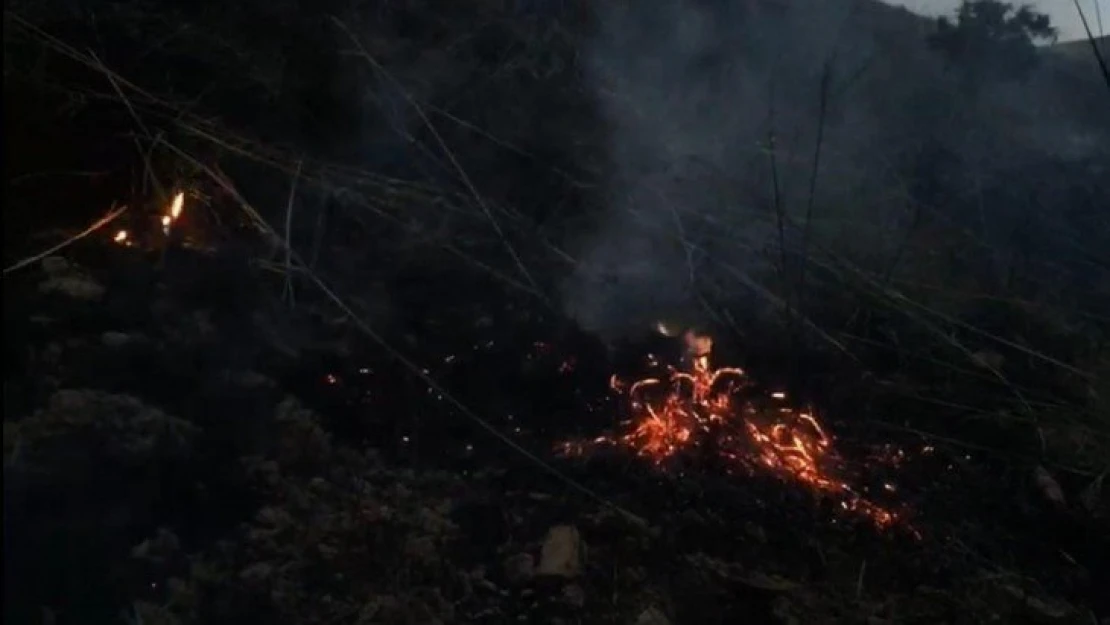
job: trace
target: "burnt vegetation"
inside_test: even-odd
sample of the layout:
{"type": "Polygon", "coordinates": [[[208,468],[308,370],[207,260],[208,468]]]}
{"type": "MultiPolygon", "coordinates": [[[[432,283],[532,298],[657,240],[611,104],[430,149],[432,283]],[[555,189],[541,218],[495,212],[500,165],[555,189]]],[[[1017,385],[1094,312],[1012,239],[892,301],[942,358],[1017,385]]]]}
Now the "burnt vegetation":
{"type": "Polygon", "coordinates": [[[1110,556],[1105,479],[1110,460],[1110,92],[1101,15],[1083,13],[1089,39],[1059,44],[1053,23],[1033,9],[991,0],[966,1],[951,15],[931,20],[873,0],[669,0],[653,3],[565,1],[196,2],[20,0],[5,5],[4,400],[4,613],[11,623],[276,624],[591,623],[1106,623],[1110,556]]]}

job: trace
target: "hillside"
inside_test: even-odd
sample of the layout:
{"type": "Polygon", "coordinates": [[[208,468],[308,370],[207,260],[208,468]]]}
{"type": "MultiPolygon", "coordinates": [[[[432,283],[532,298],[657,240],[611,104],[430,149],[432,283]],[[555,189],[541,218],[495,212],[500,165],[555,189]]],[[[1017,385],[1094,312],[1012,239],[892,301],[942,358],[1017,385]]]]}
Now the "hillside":
{"type": "MultiPolygon", "coordinates": [[[[1051,46],[1050,51],[1055,54],[1059,54],[1068,58],[1085,63],[1093,60],[1093,55],[1091,47],[1092,42],[1088,40],[1078,40],[1060,43],[1051,46]]],[[[1093,43],[1105,55],[1110,48],[1110,35],[1097,37],[1093,43]]]]}
{"type": "Polygon", "coordinates": [[[989,41],[982,56],[943,56],[928,43],[936,22],[872,0],[666,0],[622,3],[424,0],[315,3],[23,0],[5,6],[4,171],[4,613],[10,623],[171,625],[262,622],[274,625],[731,625],[1106,624],[1109,617],[1106,460],[1110,455],[1110,187],[1108,90],[1076,47],[1042,49],[1027,73],[1010,71],[989,41]]]}

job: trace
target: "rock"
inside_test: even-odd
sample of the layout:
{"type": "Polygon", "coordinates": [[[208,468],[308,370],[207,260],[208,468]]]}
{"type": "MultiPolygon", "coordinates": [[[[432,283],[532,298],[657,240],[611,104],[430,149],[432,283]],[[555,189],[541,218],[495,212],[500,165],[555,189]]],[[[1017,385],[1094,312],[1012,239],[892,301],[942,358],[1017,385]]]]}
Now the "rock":
{"type": "Polygon", "coordinates": [[[85,301],[99,301],[105,293],[105,288],[94,280],[86,276],[76,275],[51,276],[38,286],[41,293],[57,293],[75,299],[85,301]]]}
{"type": "Polygon", "coordinates": [[[975,364],[982,368],[993,371],[997,371],[1001,369],[1005,363],[1005,357],[998,353],[988,350],[983,350],[973,354],[972,359],[975,364]]]}
{"type": "Polygon", "coordinates": [[[126,622],[138,623],[146,625],[178,625],[182,622],[168,607],[145,601],[135,601],[130,608],[131,613],[126,615],[126,622]]]}
{"type": "Polygon", "coordinates": [[[1050,504],[1061,509],[1067,507],[1065,496],[1062,489],[1059,484],[1051,474],[1042,466],[1038,465],[1034,470],[1033,475],[1033,481],[1035,486],[1046,501],[1050,504]]]}
{"type": "Polygon", "coordinates": [[[553,527],[549,530],[542,546],[540,562],[537,572],[538,576],[553,577],[574,578],[581,574],[584,556],[584,544],[576,527],[566,525],[553,527]]]}
{"type": "Polygon", "coordinates": [[[532,555],[526,553],[522,553],[507,558],[503,564],[505,577],[508,582],[513,585],[520,585],[529,582],[535,575],[535,562],[532,555]]]}
{"type": "Polygon", "coordinates": [[[64,257],[58,256],[49,256],[41,261],[42,270],[49,276],[57,276],[65,274],[69,272],[71,267],[69,263],[64,257]]]}
{"type": "Polygon", "coordinates": [[[86,301],[96,301],[102,298],[105,292],[104,287],[63,258],[55,256],[46,258],[42,262],[42,268],[47,278],[39,284],[39,291],[44,294],[55,293],[75,299],[86,301]]]}
{"type": "Polygon", "coordinates": [[[405,540],[403,548],[406,557],[412,562],[420,566],[425,567],[432,565],[439,560],[439,555],[435,540],[429,536],[411,536],[405,540]]]}
{"type": "Polygon", "coordinates": [[[1063,622],[1068,620],[1077,612],[1069,605],[1060,601],[1050,600],[1044,600],[1034,597],[1028,597],[1025,604],[1035,620],[1042,623],[1050,623],[1063,622]]]}
{"type": "Polygon", "coordinates": [[[756,524],[750,521],[745,523],[744,528],[745,533],[757,543],[764,544],[767,542],[767,535],[763,528],[756,524]]]}
{"type": "Polygon", "coordinates": [[[106,331],[101,336],[101,343],[105,346],[111,348],[119,348],[126,345],[132,341],[132,337],[128,334],[116,331],[106,331]]]}
{"type": "Polygon", "coordinates": [[[12,426],[10,433],[34,450],[35,462],[47,466],[57,462],[75,473],[165,460],[171,457],[183,457],[189,453],[200,430],[190,422],[167,415],[133,397],[83,389],[63,389],[52,394],[46,407],[12,426]]]}
{"type": "Polygon", "coordinates": [[[641,612],[635,622],[635,625],[670,625],[670,621],[662,611],[654,607],[650,607],[641,612]]]}
{"type": "Polygon", "coordinates": [[[1098,517],[1104,512],[1103,497],[1105,472],[1099,476],[1080,493],[1080,500],[1086,511],[1094,516],[1098,517]]]}
{"type": "Polygon", "coordinates": [[[277,388],[277,384],[270,378],[256,371],[250,370],[244,371],[229,371],[227,374],[232,384],[241,388],[253,390],[277,388]]]}
{"type": "Polygon", "coordinates": [[[705,518],[692,509],[687,507],[680,515],[680,521],[687,526],[704,526],[706,522],[705,518]]]}
{"type": "Polygon", "coordinates": [[[246,582],[255,583],[263,581],[270,577],[274,573],[274,568],[271,564],[263,562],[259,562],[251,565],[242,570],[239,575],[240,579],[246,582]]]}
{"type": "Polygon", "coordinates": [[[164,562],[180,550],[180,541],[174,533],[165,528],[160,528],[154,537],[147,539],[132,549],[131,554],[132,558],[154,562],[164,562]]]}
{"type": "Polygon", "coordinates": [[[756,571],[737,580],[740,581],[748,587],[755,590],[765,591],[771,593],[785,593],[797,589],[800,585],[797,583],[777,575],[769,575],[756,571]]]}
{"type": "Polygon", "coordinates": [[[1031,622],[1048,624],[1068,622],[1076,614],[1076,610],[1070,605],[1058,599],[1033,596],[1021,588],[1008,584],[999,585],[994,595],[1000,605],[1004,606],[1004,612],[1019,613],[1031,622]]]}
{"type": "Polygon", "coordinates": [[[585,607],[586,599],[584,590],[576,584],[572,584],[565,587],[562,594],[564,602],[568,605],[575,608],[580,608],[585,607]]]}

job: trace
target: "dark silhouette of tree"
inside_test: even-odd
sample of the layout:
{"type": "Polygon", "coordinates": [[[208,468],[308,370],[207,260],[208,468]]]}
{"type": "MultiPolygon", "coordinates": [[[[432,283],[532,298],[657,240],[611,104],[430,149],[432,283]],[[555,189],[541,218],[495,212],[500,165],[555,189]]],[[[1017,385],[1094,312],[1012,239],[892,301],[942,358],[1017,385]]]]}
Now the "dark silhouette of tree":
{"type": "Polygon", "coordinates": [[[958,72],[967,87],[973,88],[993,80],[1023,80],[1037,65],[1037,44],[1055,41],[1057,31],[1051,24],[1048,16],[1034,11],[1028,6],[1016,6],[997,0],[964,0],[953,17],[938,17],[936,32],[929,37],[929,46],[944,56],[950,68],[958,72]]]}

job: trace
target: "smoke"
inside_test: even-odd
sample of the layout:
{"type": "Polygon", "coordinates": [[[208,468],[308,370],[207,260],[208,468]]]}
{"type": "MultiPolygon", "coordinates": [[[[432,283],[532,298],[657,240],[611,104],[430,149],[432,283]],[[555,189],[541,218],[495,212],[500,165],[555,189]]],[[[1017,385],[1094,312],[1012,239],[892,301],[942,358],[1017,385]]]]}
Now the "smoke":
{"type": "Polygon", "coordinates": [[[567,309],[582,325],[609,337],[647,327],[653,320],[676,318],[686,323],[698,318],[697,285],[710,259],[747,273],[765,267],[766,244],[773,239],[768,149],[772,128],[781,173],[792,179],[812,140],[823,63],[835,49],[842,64],[861,63],[871,43],[861,38],[849,47],[843,40],[843,28],[852,11],[852,3],[817,3],[803,14],[761,8],[757,3],[667,1],[651,3],[609,3],[603,11],[600,29],[588,52],[590,82],[608,125],[611,166],[608,219],[580,245],[585,270],[573,276],[564,289],[567,309]]]}
{"type": "MultiPolygon", "coordinates": [[[[563,284],[564,307],[581,325],[608,338],[641,331],[659,318],[694,324],[704,320],[702,301],[721,295],[746,299],[749,314],[764,301],[742,286],[770,278],[783,253],[799,253],[799,229],[787,227],[782,239],[776,225],[776,209],[784,211],[788,223],[801,224],[809,211],[811,179],[815,171],[814,229],[825,243],[882,266],[894,257],[914,219],[911,203],[930,193],[958,218],[970,186],[1017,187],[1000,176],[1026,176],[1048,158],[1091,156],[1086,144],[1106,135],[1106,124],[1075,116],[1085,101],[1103,102],[1106,94],[1071,76],[1051,60],[1027,82],[982,86],[971,100],[926,41],[934,22],[873,0],[794,2],[783,0],[663,0],[651,3],[605,3],[596,35],[587,50],[589,83],[609,130],[608,213],[596,230],[576,244],[583,268],[563,284]],[[814,160],[819,128],[822,135],[820,158],[814,160]]],[[[1011,236],[1017,210],[1003,201],[976,219],[990,221],[985,233],[996,242],[1011,236]]]]}

